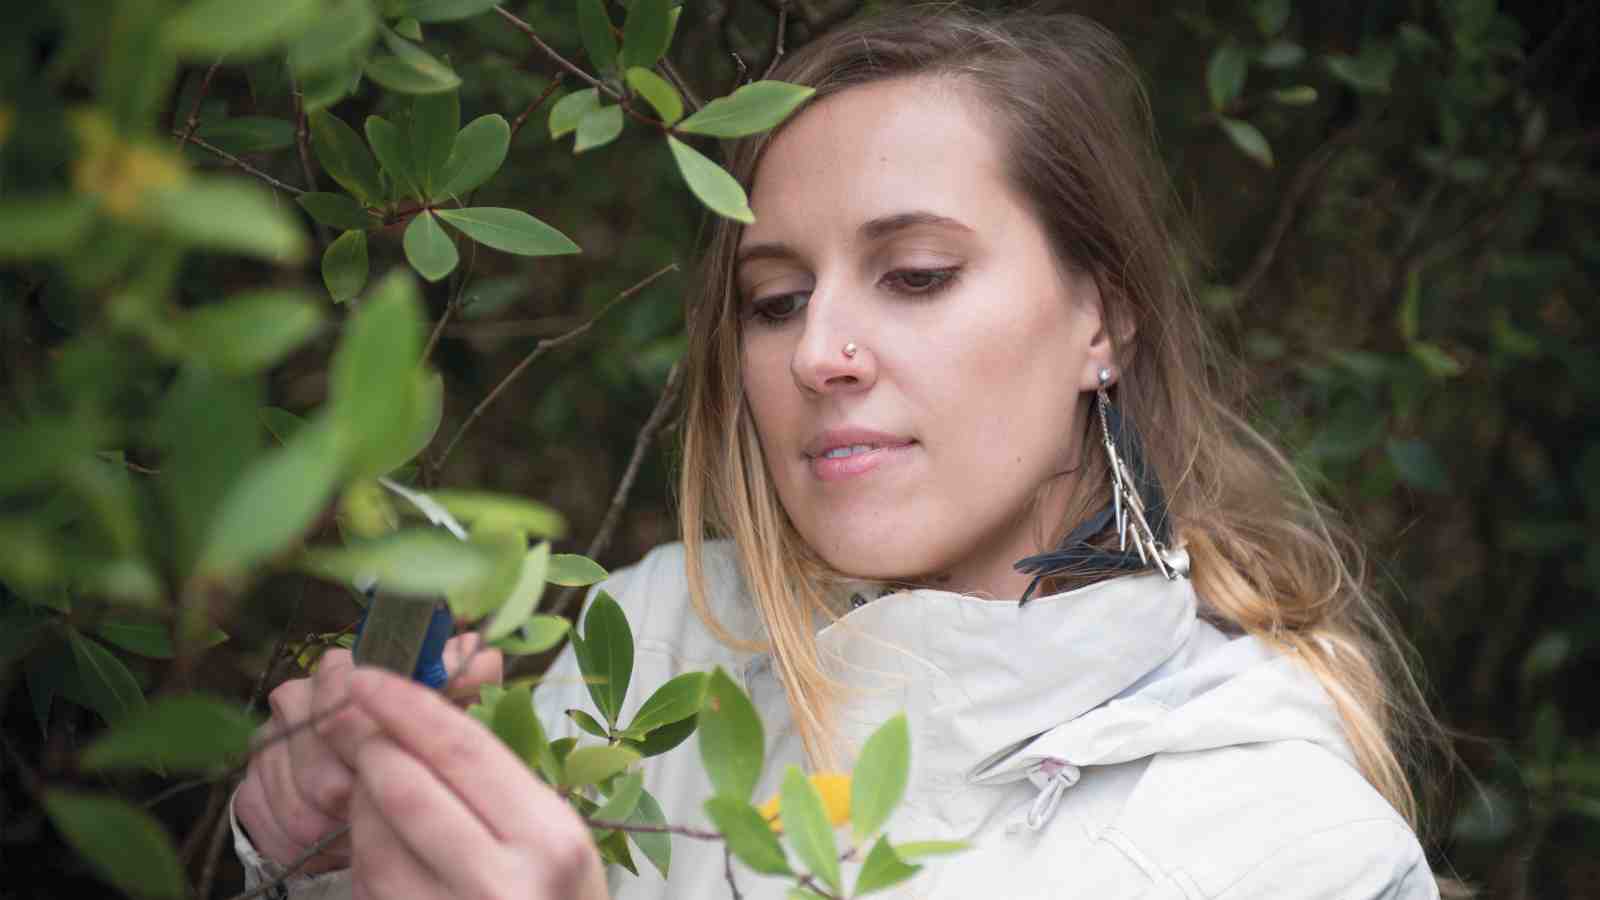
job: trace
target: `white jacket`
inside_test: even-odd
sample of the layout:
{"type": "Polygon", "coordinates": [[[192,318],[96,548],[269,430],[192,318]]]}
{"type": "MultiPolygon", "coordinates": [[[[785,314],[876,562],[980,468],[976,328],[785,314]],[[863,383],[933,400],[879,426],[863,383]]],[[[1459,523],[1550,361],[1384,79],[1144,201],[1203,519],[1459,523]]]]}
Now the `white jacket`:
{"type": "MultiPolygon", "coordinates": [[[[965,839],[973,845],[966,853],[929,860],[921,873],[883,896],[899,898],[1341,898],[1437,898],[1435,879],[1411,829],[1357,771],[1331,702],[1314,677],[1253,637],[1232,637],[1198,618],[1192,583],[1152,573],[1126,576],[1018,605],[925,588],[874,598],[818,631],[819,647],[854,691],[840,714],[842,759],[894,712],[907,712],[912,732],[912,771],[906,797],[887,828],[892,840],[965,839]]],[[[636,641],[635,670],[621,720],[626,722],[654,688],[676,674],[722,666],[743,682],[767,727],[768,757],[756,800],[773,795],[786,766],[803,758],[769,655],[735,652],[713,639],[690,607],[681,544],[657,548],[603,585],[626,610],[636,641]]],[[[669,880],[639,858],[640,876],[615,870],[610,881],[614,900],[729,897],[721,845],[674,836],[669,880]]],[[[693,740],[643,763],[646,785],[673,824],[711,827],[700,805],[712,794],[693,740]]],[[[707,575],[718,617],[735,633],[759,637],[763,628],[743,590],[731,543],[708,544],[707,575]]],[[[577,733],[562,711],[590,707],[571,649],[563,652],[534,697],[551,736],[577,733]]],[[[291,880],[289,893],[299,900],[349,897],[346,873],[291,880]]],[[[783,899],[792,882],[751,872],[735,863],[735,878],[747,900],[783,899]]],[[[235,828],[236,846],[254,887],[271,871],[235,828]]],[[[845,864],[847,886],[857,867],[845,864]]]]}

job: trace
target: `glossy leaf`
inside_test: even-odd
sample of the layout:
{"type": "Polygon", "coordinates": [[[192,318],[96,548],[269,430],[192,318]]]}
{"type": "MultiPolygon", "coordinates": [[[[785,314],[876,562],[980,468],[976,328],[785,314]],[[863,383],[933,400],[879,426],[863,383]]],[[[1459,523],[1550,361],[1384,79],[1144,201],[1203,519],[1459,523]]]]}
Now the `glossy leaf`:
{"type": "Polygon", "coordinates": [[[698,712],[704,700],[707,675],[702,672],[688,672],[676,676],[660,686],[641,706],[628,726],[628,730],[646,732],[692,717],[698,712]]]}
{"type": "Polygon", "coordinates": [[[572,587],[583,587],[598,583],[608,577],[606,570],[587,557],[577,554],[556,554],[551,557],[547,578],[553,584],[572,587]]]}
{"type": "Polygon", "coordinates": [[[1274,163],[1272,152],[1265,136],[1251,123],[1239,119],[1224,118],[1219,121],[1220,127],[1237,148],[1264,167],[1272,167],[1274,163]]]}
{"type": "Polygon", "coordinates": [[[705,802],[704,809],[718,831],[723,834],[733,855],[752,870],[763,874],[785,876],[793,874],[779,840],[766,821],[744,800],[718,794],[705,802]]]}
{"type": "Polygon", "coordinates": [[[625,770],[641,758],[637,752],[623,746],[584,746],[573,749],[563,761],[563,774],[560,785],[567,788],[578,787],[599,783],[625,770]]]}
{"type": "Polygon", "coordinates": [[[155,819],[146,812],[115,796],[55,788],[45,791],[41,798],[42,805],[54,825],[70,845],[93,866],[99,876],[129,895],[147,900],[183,900],[187,895],[186,879],[172,841],[155,819]]]}
{"type": "Polygon", "coordinates": [[[566,715],[583,731],[593,736],[603,739],[610,740],[610,734],[606,727],[586,712],[580,709],[573,708],[565,711],[566,715]]]}
{"type": "Polygon", "coordinates": [[[1238,97],[1245,82],[1248,70],[1248,58],[1244,50],[1236,43],[1229,40],[1213,51],[1207,66],[1206,78],[1208,94],[1212,109],[1221,112],[1238,97]]]}
{"type": "Polygon", "coordinates": [[[886,836],[880,836],[869,852],[856,879],[853,896],[860,896],[889,888],[910,878],[920,870],[920,866],[910,864],[904,861],[889,843],[886,836]]]}
{"type": "Polygon", "coordinates": [[[725,217],[747,224],[754,223],[754,215],[748,205],[748,199],[743,189],[734,178],[718,165],[678,139],[668,136],[668,144],[680,171],[693,194],[711,210],[725,217]]]}
{"type": "Polygon", "coordinates": [[[185,315],[176,323],[188,356],[222,372],[238,375],[252,374],[275,365],[322,329],[324,318],[321,306],[298,292],[268,289],[236,295],[221,303],[204,306],[185,315]]]}
{"type": "Polygon", "coordinates": [[[363,230],[381,223],[369,215],[364,207],[346,194],[327,192],[306,192],[295,199],[316,221],[324,225],[342,230],[363,230]]]}
{"type": "Polygon", "coordinates": [[[684,107],[680,95],[672,85],[649,69],[636,66],[628,68],[625,75],[626,82],[636,93],[647,101],[665,124],[672,125],[682,118],[684,107]]]}
{"type": "Polygon", "coordinates": [[[499,4],[500,0],[410,0],[404,6],[405,14],[423,23],[458,21],[479,15],[492,9],[499,4]]]}
{"type": "Polygon", "coordinates": [[[248,255],[283,264],[296,262],[305,256],[309,246],[301,220],[263,187],[231,177],[190,178],[180,186],[146,192],[144,210],[150,221],[184,243],[210,250],[248,255]]]}
{"type": "Polygon", "coordinates": [[[505,637],[493,642],[494,646],[509,654],[520,655],[543,653],[553,648],[565,638],[570,630],[570,624],[566,619],[551,615],[534,615],[526,621],[518,634],[505,637]]]}
{"type": "Polygon", "coordinates": [[[491,720],[491,728],[529,767],[536,767],[551,784],[560,783],[563,765],[554,752],[536,715],[530,689],[526,685],[507,689],[497,702],[491,720]]]}
{"type": "Polygon", "coordinates": [[[608,144],[614,140],[621,134],[623,127],[623,114],[620,105],[599,106],[584,113],[577,125],[574,153],[579,153],[608,144]]]}
{"type": "Polygon", "coordinates": [[[600,102],[597,88],[589,88],[565,95],[552,106],[549,118],[549,128],[552,139],[558,138],[577,129],[581,121],[589,112],[598,108],[600,102]]]}
{"type": "Polygon", "coordinates": [[[108,724],[116,725],[131,715],[143,710],[146,704],[142,691],[132,674],[120,660],[102,645],[84,635],[75,628],[69,627],[66,631],[76,677],[71,683],[73,698],[95,710],[108,724]]]}
{"type": "MultiPolygon", "coordinates": [[[[669,875],[671,858],[671,835],[666,833],[641,832],[628,832],[629,838],[656,868],[664,880],[669,875]]],[[[628,818],[629,823],[650,826],[664,826],[668,824],[658,802],[648,791],[642,791],[634,811],[628,818]]]]}
{"type": "Polygon", "coordinates": [[[672,5],[671,0],[632,0],[624,27],[624,38],[621,53],[621,66],[651,68],[666,52],[671,41],[673,21],[671,13],[672,5]]]}
{"type": "Polygon", "coordinates": [[[446,91],[417,97],[413,104],[409,138],[410,154],[416,178],[426,196],[434,196],[436,186],[442,185],[447,163],[453,148],[460,124],[459,100],[457,91],[446,91]]]}
{"type": "Polygon", "coordinates": [[[416,199],[421,199],[425,196],[411,155],[411,149],[405,136],[397,126],[380,116],[367,117],[364,127],[368,141],[382,169],[404,195],[416,199]]]}
{"type": "Polygon", "coordinates": [[[343,303],[357,296],[365,286],[369,273],[367,239],[364,231],[351,230],[345,232],[330,243],[322,258],[321,271],[325,286],[334,302],[343,303]]]}
{"type": "Polygon", "coordinates": [[[745,692],[719,667],[707,677],[703,704],[697,717],[700,754],[704,768],[717,794],[743,801],[749,798],[760,775],[765,751],[763,725],[745,692]]]}
{"type": "Polygon", "coordinates": [[[436,209],[437,215],[478,243],[506,252],[527,256],[542,256],[580,253],[579,247],[558,230],[519,210],[502,208],[484,207],[463,209],[436,209]]]}
{"type": "Polygon", "coordinates": [[[342,468],[338,433],[325,422],[303,429],[280,448],[268,450],[255,461],[223,499],[200,555],[199,566],[204,573],[215,576],[238,573],[284,550],[306,530],[331,499],[342,468]]]}
{"type": "Polygon", "coordinates": [[[485,639],[491,641],[502,639],[522,627],[533,613],[543,592],[546,579],[546,572],[550,562],[550,548],[548,542],[541,541],[525,554],[517,581],[509,596],[494,613],[485,629],[485,639]]]}
{"type": "Polygon", "coordinates": [[[459,256],[452,239],[440,226],[433,213],[425,211],[415,216],[405,232],[403,243],[407,260],[417,272],[430,282],[436,282],[448,276],[457,267],[459,256]]]}
{"type": "Polygon", "coordinates": [[[624,612],[608,593],[600,590],[590,602],[584,617],[581,640],[575,640],[575,651],[592,700],[608,724],[615,726],[631,680],[634,657],[633,635],[624,612]]]}
{"type": "Polygon", "coordinates": [[[603,73],[616,67],[618,55],[618,46],[612,30],[612,25],[605,7],[605,0],[577,0],[578,25],[584,48],[596,70],[603,73]]]}
{"type": "Polygon", "coordinates": [[[426,94],[453,90],[460,86],[460,78],[450,68],[416,44],[397,35],[391,29],[383,28],[379,30],[391,55],[375,56],[367,62],[366,74],[381,86],[400,93],[426,94]]]}
{"type": "Polygon", "coordinates": [[[643,774],[636,771],[623,777],[605,801],[590,817],[596,819],[610,821],[626,821],[636,808],[643,794],[643,774]]]}
{"type": "Polygon", "coordinates": [[[443,171],[436,184],[435,196],[460,199],[486,182],[501,169],[507,155],[510,139],[510,127],[504,118],[497,114],[478,117],[457,133],[443,171]]]}
{"type": "Polygon", "coordinates": [[[763,79],[741,87],[732,94],[713,100],[697,112],[675,126],[678,131],[725,138],[741,137],[767,130],[781,123],[815,92],[813,88],[763,79]]]}
{"type": "Polygon", "coordinates": [[[236,761],[247,752],[256,723],[233,704],[199,694],[185,694],[158,699],[103,734],[87,747],[80,758],[80,765],[87,771],[127,770],[153,766],[176,772],[207,772],[236,761]]]}
{"type": "Polygon", "coordinates": [[[798,766],[790,765],[786,770],[781,789],[782,806],[785,832],[788,844],[813,875],[837,892],[841,890],[838,853],[833,830],[823,803],[814,786],[798,766]]]}
{"type": "Polygon", "coordinates": [[[489,573],[493,559],[480,546],[458,540],[439,530],[430,528],[412,528],[369,540],[357,541],[340,548],[317,548],[306,551],[299,565],[305,572],[345,584],[359,584],[375,578],[387,593],[421,596],[444,593],[484,577],[489,573]]]}
{"type": "Polygon", "coordinates": [[[341,119],[324,110],[319,110],[307,114],[312,146],[323,171],[366,206],[376,205],[384,199],[376,163],[362,138],[341,119]]]}
{"type": "Polygon", "coordinates": [[[857,841],[864,841],[883,827],[903,797],[908,782],[910,767],[910,736],[906,717],[902,714],[893,717],[871,735],[864,744],[853,772],[850,805],[852,826],[857,841]]]}
{"type": "Polygon", "coordinates": [[[654,728],[641,739],[627,741],[645,757],[653,757],[668,752],[684,742],[696,730],[698,714],[675,722],[654,728]]]}
{"type": "Polygon", "coordinates": [[[165,31],[167,44],[176,51],[193,58],[208,59],[220,56],[229,56],[241,60],[251,58],[277,46],[287,39],[315,25],[321,4],[316,0],[281,0],[268,4],[257,3],[252,0],[197,0],[180,9],[168,22],[165,31]]]}

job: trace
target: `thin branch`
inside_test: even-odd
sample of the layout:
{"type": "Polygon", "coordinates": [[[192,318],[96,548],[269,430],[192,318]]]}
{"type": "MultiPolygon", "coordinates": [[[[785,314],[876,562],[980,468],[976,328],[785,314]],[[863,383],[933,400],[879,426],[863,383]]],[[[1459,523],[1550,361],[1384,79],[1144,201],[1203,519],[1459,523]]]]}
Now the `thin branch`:
{"type": "MultiPolygon", "coordinates": [[[[296,196],[306,193],[303,189],[285,183],[263,172],[236,156],[223,150],[196,136],[189,136],[187,141],[200,147],[265,182],[274,188],[296,196]]],[[[183,133],[173,128],[172,135],[183,138],[183,133]]]]}
{"type": "Polygon", "coordinates": [[[222,61],[220,57],[208,69],[203,79],[187,120],[184,132],[179,137],[180,146],[193,138],[199,125],[199,116],[203,103],[209,92],[214,77],[222,61]]]}
{"type": "Polygon", "coordinates": [[[249,891],[233,896],[228,900],[253,900],[272,892],[300,870],[306,863],[349,832],[350,826],[346,824],[335,829],[326,834],[304,852],[279,875],[270,881],[264,883],[249,891]]]}
{"type": "Polygon", "coordinates": [[[449,321],[459,306],[461,299],[470,280],[470,274],[475,263],[478,245],[476,241],[470,242],[468,265],[460,273],[460,279],[456,292],[447,304],[443,312],[431,332],[421,358],[425,362],[429,360],[449,321]]]}
{"type": "Polygon", "coordinates": [[[788,0],[779,0],[779,15],[775,39],[775,44],[772,58],[762,75],[762,79],[768,79],[785,54],[785,33],[788,15],[788,0]]]}
{"type": "Polygon", "coordinates": [[[575,316],[564,315],[527,319],[496,320],[465,323],[459,322],[451,323],[444,331],[444,337],[463,339],[492,340],[532,337],[545,337],[558,334],[579,324],[575,316]]]}
{"type": "Polygon", "coordinates": [[[431,465],[434,470],[440,469],[469,428],[514,380],[545,352],[571,342],[587,333],[612,307],[636,294],[667,273],[678,269],[677,263],[671,263],[619,294],[599,310],[595,315],[579,327],[559,336],[540,340],[531,352],[508,373],[470,413],[440,454],[431,465]]]}
{"type": "Polygon", "coordinates": [[[1233,286],[1237,300],[1242,301],[1248,297],[1272,265],[1282,241],[1292,224],[1302,200],[1341,149],[1355,138],[1358,132],[1358,126],[1351,126],[1340,131],[1313,152],[1301,165],[1285,190],[1276,216],[1264,241],[1246,272],[1233,286]]]}
{"type": "MultiPolygon", "coordinates": [[[[294,101],[296,121],[296,141],[297,151],[307,191],[316,191],[318,186],[310,154],[308,119],[304,106],[303,92],[298,80],[291,80],[291,91],[294,101]]],[[[318,238],[318,246],[326,246],[329,241],[328,228],[319,221],[315,221],[314,225],[318,238]]]]}
{"type": "MultiPolygon", "coordinates": [[[[677,396],[681,378],[681,365],[675,364],[670,372],[665,386],[654,408],[638,434],[630,459],[600,526],[585,552],[586,557],[594,558],[604,551],[612,537],[644,457],[657,432],[661,429],[677,396]]],[[[553,605],[550,614],[562,615],[580,593],[580,589],[566,589],[553,605]]]]}
{"type": "Polygon", "coordinates": [[[733,860],[731,846],[725,843],[724,845],[725,879],[728,885],[733,900],[743,900],[743,896],[736,883],[732,865],[733,860]]]}
{"type": "Polygon", "coordinates": [[[611,820],[585,818],[586,824],[595,829],[640,833],[668,833],[708,841],[724,841],[723,835],[717,831],[706,829],[700,829],[689,826],[665,825],[654,825],[611,820]]]}
{"type": "Polygon", "coordinates": [[[699,111],[704,104],[688,83],[677,71],[671,62],[664,57],[658,63],[664,76],[670,81],[683,98],[691,113],[699,111]]]}
{"type": "Polygon", "coordinates": [[[517,135],[531,114],[536,110],[561,86],[567,74],[562,72],[557,74],[544,91],[513,120],[510,130],[510,143],[514,143],[517,135]]]}
{"type": "Polygon", "coordinates": [[[595,78],[564,57],[541,39],[531,25],[508,11],[504,7],[496,6],[494,11],[524,34],[542,51],[556,63],[588,84],[615,99],[621,100],[622,96],[611,86],[595,78]]]}
{"type": "MultiPolygon", "coordinates": [[[[225,802],[216,820],[206,851],[205,860],[196,896],[203,899],[211,895],[224,845],[224,839],[231,831],[231,819],[225,802]]],[[[225,801],[231,795],[232,787],[230,782],[219,782],[217,788],[225,801]]]]}
{"type": "Polygon", "coordinates": [[[812,875],[807,874],[798,878],[798,884],[807,888],[828,900],[842,900],[844,899],[828,890],[818,883],[817,883],[812,875]]]}

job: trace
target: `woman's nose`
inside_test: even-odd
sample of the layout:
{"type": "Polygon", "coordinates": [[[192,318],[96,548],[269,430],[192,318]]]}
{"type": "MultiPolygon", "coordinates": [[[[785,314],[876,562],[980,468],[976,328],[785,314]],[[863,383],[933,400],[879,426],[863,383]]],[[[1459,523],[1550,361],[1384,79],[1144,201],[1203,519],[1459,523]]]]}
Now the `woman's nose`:
{"type": "Polygon", "coordinates": [[[815,289],[806,309],[802,333],[792,355],[791,368],[795,381],[802,391],[816,395],[868,389],[875,380],[878,359],[867,341],[865,324],[839,303],[839,296],[823,296],[815,289]]]}

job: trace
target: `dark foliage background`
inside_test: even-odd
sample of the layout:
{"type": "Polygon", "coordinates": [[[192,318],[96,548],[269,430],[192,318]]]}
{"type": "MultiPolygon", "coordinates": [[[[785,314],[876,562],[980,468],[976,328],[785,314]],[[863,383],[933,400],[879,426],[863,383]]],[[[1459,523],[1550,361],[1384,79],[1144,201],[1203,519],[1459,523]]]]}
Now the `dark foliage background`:
{"type": "MultiPolygon", "coordinates": [[[[1144,71],[1173,182],[1212,257],[1194,268],[1216,327],[1241,360],[1259,420],[1281,439],[1316,488],[1348,516],[1370,548],[1372,573],[1408,630],[1430,690],[1471,772],[1433,817],[1442,825],[1436,859],[1494,897],[1600,897],[1600,711],[1586,687],[1600,657],[1600,367],[1594,297],[1600,261],[1598,126],[1584,100],[1595,93],[1596,4],[1568,1],[1500,7],[1492,0],[1103,3],[1052,3],[1093,17],[1123,37],[1144,71]],[[1269,147],[1270,167],[1250,136],[1230,135],[1221,118],[1251,123],[1269,147]]],[[[478,203],[528,209],[581,244],[582,256],[537,260],[465,249],[458,275],[426,290],[435,317],[459,290],[462,301],[434,355],[446,387],[444,435],[543,338],[571,330],[619,292],[672,261],[684,266],[607,313],[588,336],[547,354],[511,385],[435,477],[437,485],[482,487],[541,499],[567,514],[571,529],[556,549],[581,552],[600,526],[635,444],[679,354],[688,272],[704,217],[662,146],[633,134],[580,156],[549,138],[546,103],[516,132],[506,167],[478,193],[478,203]]],[[[22,757],[47,774],[101,726],[88,709],[58,701],[41,733],[24,679],[12,668],[0,681],[7,744],[0,823],[0,896],[40,896],[98,892],[27,795],[14,761],[22,757]]],[[[129,655],[125,660],[148,689],[187,683],[247,699],[286,630],[293,650],[349,626],[359,611],[345,593],[294,576],[268,578],[216,616],[232,636],[186,671],[129,655]]],[[[0,199],[61,178],[57,152],[27,126],[31,109],[83,99],[94,58],[61,68],[76,16],[110,15],[110,5],[85,4],[76,12],[7,10],[0,85],[0,199]]],[[[0,270],[0,358],[6,419],[23,415],[67,340],[109,315],[36,266],[0,270]]],[[[461,75],[462,122],[491,111],[512,119],[549,89],[558,70],[516,30],[489,14],[427,32],[461,75]]],[[[688,2],[669,58],[704,97],[728,92],[745,66],[759,73],[771,57],[777,0],[688,2]]],[[[159,108],[166,131],[198,109],[202,137],[240,115],[295,121],[296,102],[279,62],[231,64],[185,67],[159,108]]],[[[669,450],[650,451],[602,564],[621,566],[674,535],[669,450]]],[[[298,275],[225,257],[189,257],[180,275],[180,304],[193,305],[271,280],[317,284],[314,263],[298,275]]],[[[297,412],[322,402],[335,327],[269,374],[264,401],[297,412]]],[[[219,793],[199,787],[156,804],[198,871],[219,793]]],[[[582,58],[575,14],[567,0],[509,5],[557,49],[582,58]]],[[[792,48],[839,19],[876,6],[793,0],[785,37],[792,48]]],[[[294,185],[305,183],[295,146],[236,147],[256,167],[294,185]]],[[[135,367],[121,401],[141,411],[160,400],[161,371],[135,367]]],[[[395,98],[367,87],[333,109],[351,122],[395,98]]],[[[398,230],[372,244],[374,272],[402,262],[398,230]]],[[[215,157],[192,145],[183,151],[195,167],[219,167],[215,157]]],[[[151,797],[171,782],[149,777],[133,795],[151,797]]],[[[134,480],[151,463],[129,448],[134,480]]],[[[225,869],[215,895],[237,886],[225,869]]]]}

